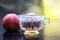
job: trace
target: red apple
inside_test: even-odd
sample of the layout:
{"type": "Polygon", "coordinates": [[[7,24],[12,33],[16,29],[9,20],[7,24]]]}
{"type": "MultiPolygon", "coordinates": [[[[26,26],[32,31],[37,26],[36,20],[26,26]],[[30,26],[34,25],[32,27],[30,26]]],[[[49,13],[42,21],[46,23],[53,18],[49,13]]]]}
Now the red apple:
{"type": "Polygon", "coordinates": [[[15,31],[19,30],[20,26],[19,28],[19,20],[17,15],[15,14],[8,14],[3,18],[2,22],[3,28],[8,31],[15,31]]]}

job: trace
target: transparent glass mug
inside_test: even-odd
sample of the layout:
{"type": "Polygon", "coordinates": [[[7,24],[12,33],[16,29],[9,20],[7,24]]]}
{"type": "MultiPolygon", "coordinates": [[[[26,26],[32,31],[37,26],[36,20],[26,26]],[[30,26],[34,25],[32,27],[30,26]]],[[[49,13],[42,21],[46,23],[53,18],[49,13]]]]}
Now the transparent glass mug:
{"type": "Polygon", "coordinates": [[[37,37],[39,34],[39,30],[41,30],[46,24],[50,23],[50,22],[49,18],[44,18],[44,16],[40,15],[20,15],[19,17],[20,23],[19,21],[20,27],[21,29],[25,31],[24,33],[25,37],[28,37],[26,38],[31,37],[37,37]],[[46,21],[46,22],[45,23],[45,21],[46,21]]]}

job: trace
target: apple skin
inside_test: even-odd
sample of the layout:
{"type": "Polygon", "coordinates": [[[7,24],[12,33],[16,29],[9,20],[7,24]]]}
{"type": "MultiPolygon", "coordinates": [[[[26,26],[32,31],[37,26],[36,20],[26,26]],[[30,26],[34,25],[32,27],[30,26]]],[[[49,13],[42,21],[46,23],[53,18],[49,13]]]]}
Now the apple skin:
{"type": "Polygon", "coordinates": [[[19,19],[17,15],[13,13],[11,14],[9,14],[5,15],[3,19],[2,20],[2,24],[3,28],[7,31],[15,31],[19,30],[20,26],[19,25],[19,19]]]}

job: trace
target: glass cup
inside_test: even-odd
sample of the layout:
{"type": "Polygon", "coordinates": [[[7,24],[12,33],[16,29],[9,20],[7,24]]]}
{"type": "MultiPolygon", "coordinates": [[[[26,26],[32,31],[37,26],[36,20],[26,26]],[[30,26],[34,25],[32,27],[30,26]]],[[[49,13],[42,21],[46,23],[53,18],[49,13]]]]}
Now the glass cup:
{"type": "Polygon", "coordinates": [[[49,23],[50,23],[50,19],[48,18],[44,18],[44,16],[42,15],[20,15],[19,18],[19,22],[20,20],[19,25],[20,23],[20,28],[25,31],[24,33],[25,37],[29,38],[33,37],[37,37],[39,34],[39,29],[40,31],[43,27],[49,23]]]}

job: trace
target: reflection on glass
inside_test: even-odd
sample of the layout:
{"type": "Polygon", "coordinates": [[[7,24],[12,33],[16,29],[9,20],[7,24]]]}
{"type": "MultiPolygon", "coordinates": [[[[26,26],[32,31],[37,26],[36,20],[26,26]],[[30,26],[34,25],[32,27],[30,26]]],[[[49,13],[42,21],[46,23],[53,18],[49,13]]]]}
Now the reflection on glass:
{"type": "Polygon", "coordinates": [[[3,36],[3,40],[23,40],[21,37],[20,33],[18,32],[5,32],[3,36]]]}

